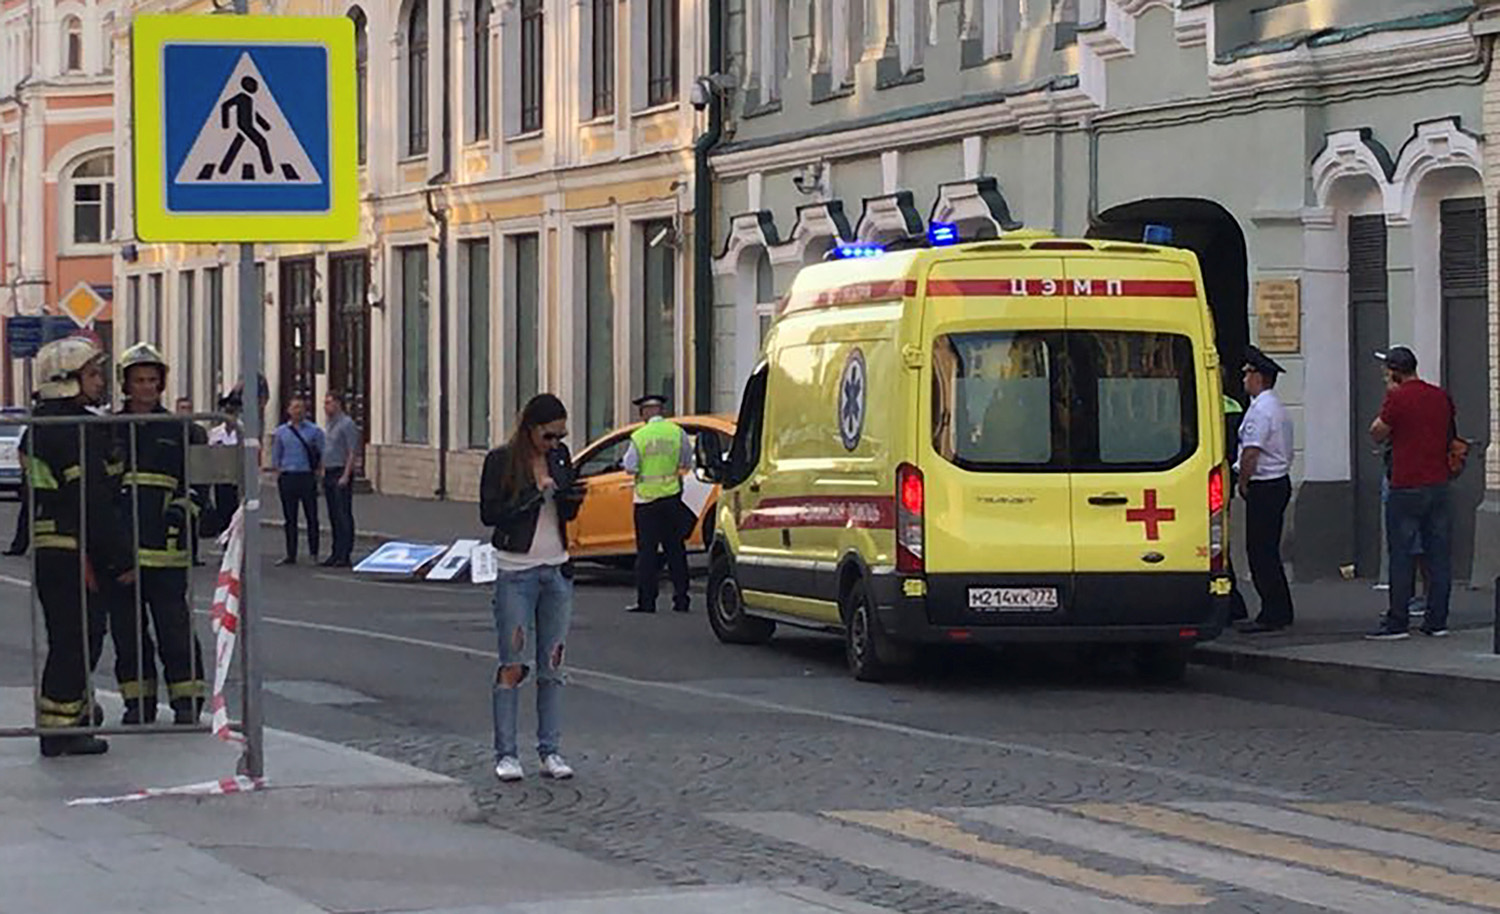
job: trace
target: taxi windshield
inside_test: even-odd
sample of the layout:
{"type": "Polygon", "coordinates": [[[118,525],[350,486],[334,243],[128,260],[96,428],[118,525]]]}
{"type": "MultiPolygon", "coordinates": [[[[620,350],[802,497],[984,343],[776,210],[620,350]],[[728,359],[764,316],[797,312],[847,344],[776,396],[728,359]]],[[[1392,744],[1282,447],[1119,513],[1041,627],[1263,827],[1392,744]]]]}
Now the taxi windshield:
{"type": "Polygon", "coordinates": [[[941,457],[963,468],[991,472],[1065,471],[1104,472],[1166,469],[1187,459],[1197,449],[1196,390],[1192,342],[1185,336],[1148,332],[1079,330],[1071,331],[977,331],[940,336],[936,339],[933,360],[933,446],[941,457]]]}

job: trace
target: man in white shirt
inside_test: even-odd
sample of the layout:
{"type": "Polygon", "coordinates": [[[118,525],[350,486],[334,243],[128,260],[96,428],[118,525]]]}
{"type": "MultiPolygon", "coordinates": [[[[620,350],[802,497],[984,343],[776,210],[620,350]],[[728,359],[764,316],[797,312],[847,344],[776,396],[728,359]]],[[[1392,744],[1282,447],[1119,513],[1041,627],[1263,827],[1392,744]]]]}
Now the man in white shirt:
{"type": "Polygon", "coordinates": [[[1275,632],[1289,627],[1294,620],[1293,602],[1281,554],[1281,544],[1285,515],[1291,496],[1290,472],[1294,450],[1293,426],[1288,413],[1273,389],[1284,368],[1253,346],[1248,348],[1243,369],[1245,386],[1252,399],[1240,428],[1238,469],[1239,490],[1246,503],[1247,550],[1253,581],[1261,600],[1261,610],[1255,620],[1239,628],[1244,633],[1275,632]]]}

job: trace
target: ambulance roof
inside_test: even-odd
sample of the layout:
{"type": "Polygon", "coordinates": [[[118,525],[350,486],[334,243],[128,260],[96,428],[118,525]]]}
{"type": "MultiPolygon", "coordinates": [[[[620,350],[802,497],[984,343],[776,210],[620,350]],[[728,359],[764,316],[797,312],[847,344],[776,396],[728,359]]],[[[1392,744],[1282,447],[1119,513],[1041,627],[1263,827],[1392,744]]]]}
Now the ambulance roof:
{"type": "Polygon", "coordinates": [[[1018,232],[1000,239],[950,246],[909,249],[812,265],[800,270],[780,312],[782,316],[825,308],[896,301],[917,295],[919,279],[935,261],[978,260],[1036,252],[1047,257],[1084,258],[1099,254],[1137,257],[1187,265],[1195,265],[1196,255],[1185,249],[1103,239],[1063,239],[1039,232],[1018,232]]]}

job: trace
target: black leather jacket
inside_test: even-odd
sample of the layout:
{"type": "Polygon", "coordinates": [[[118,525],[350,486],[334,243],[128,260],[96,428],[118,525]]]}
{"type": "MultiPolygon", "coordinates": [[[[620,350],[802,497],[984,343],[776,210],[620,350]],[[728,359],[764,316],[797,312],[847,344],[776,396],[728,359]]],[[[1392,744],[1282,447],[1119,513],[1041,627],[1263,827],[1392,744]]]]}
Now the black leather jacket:
{"type": "MultiPolygon", "coordinates": [[[[508,495],[502,494],[502,481],[506,478],[511,454],[507,445],[488,452],[483,467],[480,489],[480,509],[482,524],[494,528],[492,543],[499,551],[524,554],[531,548],[544,499],[542,491],[532,484],[508,495]]],[[[548,470],[556,486],[556,503],[560,535],[566,543],[566,524],[577,516],[583,497],[583,488],[578,485],[570,454],[565,446],[560,445],[547,454],[548,470]]]]}

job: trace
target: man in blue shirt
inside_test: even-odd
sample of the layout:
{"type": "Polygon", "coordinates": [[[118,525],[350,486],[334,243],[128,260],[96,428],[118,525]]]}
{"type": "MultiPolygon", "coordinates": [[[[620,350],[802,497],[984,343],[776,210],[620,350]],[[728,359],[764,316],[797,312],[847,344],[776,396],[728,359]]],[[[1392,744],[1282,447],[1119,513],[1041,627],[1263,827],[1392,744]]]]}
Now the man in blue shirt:
{"type": "Polygon", "coordinates": [[[272,441],[272,459],[285,520],[286,555],[277,565],[293,565],[297,563],[298,507],[303,509],[308,525],[308,544],[312,559],[316,560],[319,549],[319,530],[317,480],[324,443],[324,433],[317,425],[306,418],[306,404],[302,397],[294,396],[288,405],[288,421],[277,428],[272,441]]]}

